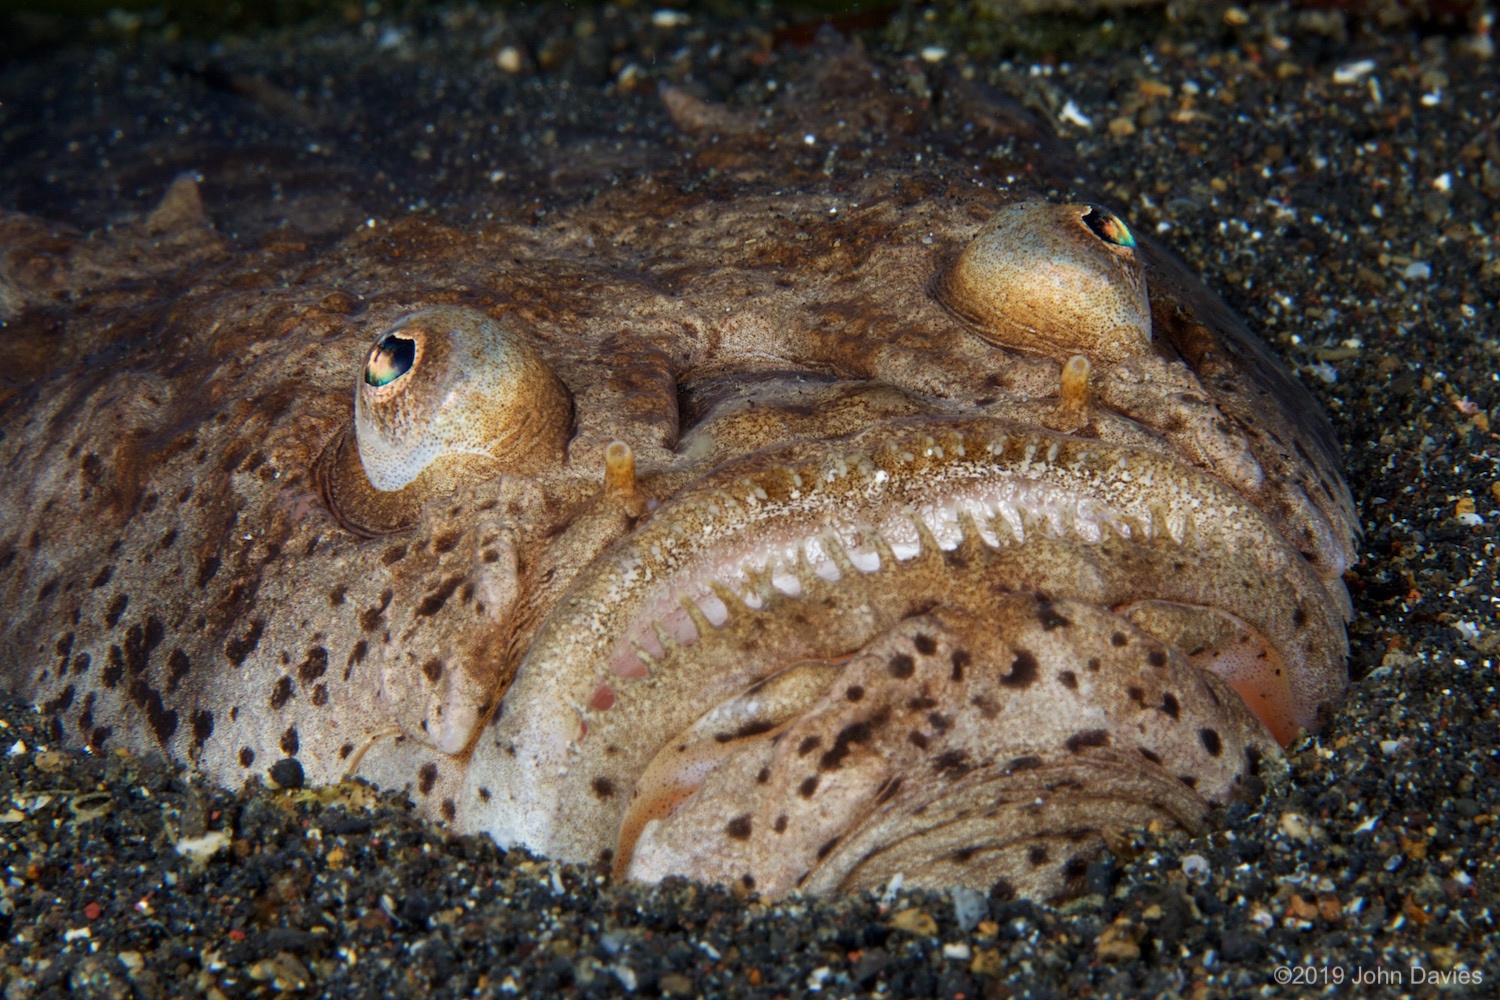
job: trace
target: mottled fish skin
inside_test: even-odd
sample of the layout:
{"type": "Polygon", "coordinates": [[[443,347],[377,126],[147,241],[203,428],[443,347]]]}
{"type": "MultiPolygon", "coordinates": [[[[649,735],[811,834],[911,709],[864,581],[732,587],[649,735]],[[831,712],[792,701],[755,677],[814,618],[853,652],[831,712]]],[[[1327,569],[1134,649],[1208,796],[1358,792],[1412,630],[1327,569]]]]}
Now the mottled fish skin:
{"type": "Polygon", "coordinates": [[[1165,251],[1132,235],[1125,219],[1047,183],[1059,161],[1015,133],[1038,187],[953,185],[905,166],[934,140],[901,101],[876,89],[863,111],[892,141],[859,177],[796,169],[785,134],[839,134],[820,96],[874,77],[853,48],[831,57],[762,120],[669,92],[666,107],[695,153],[529,224],[453,225],[413,218],[316,248],[256,250],[216,230],[196,182],[180,177],[153,213],[88,237],[16,213],[0,216],[0,301],[13,347],[0,397],[0,672],[46,715],[49,740],[170,755],[230,787],[258,777],[328,784],[352,775],[408,791],[427,815],[565,860],[608,863],[622,877],[696,876],[776,893],[869,888],[902,873],[911,884],[994,886],[1046,899],[1078,891],[1083,864],[1114,831],[1153,823],[1195,830],[1300,728],[1314,728],[1341,697],[1355,518],[1326,416],[1245,327],[1165,251]]]}

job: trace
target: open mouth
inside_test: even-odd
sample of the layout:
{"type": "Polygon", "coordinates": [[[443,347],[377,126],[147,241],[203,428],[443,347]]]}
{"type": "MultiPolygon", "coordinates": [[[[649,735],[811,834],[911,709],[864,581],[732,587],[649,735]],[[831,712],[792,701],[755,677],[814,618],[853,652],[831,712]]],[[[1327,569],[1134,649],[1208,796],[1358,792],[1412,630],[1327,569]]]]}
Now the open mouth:
{"type": "Polygon", "coordinates": [[[1080,874],[1075,857],[1057,858],[1056,843],[1099,844],[1110,812],[1123,829],[1151,816],[1191,829],[1209,804],[1226,801],[1259,760],[1339,694],[1345,650],[1338,599],[1259,510],[1221,482],[1168,456],[974,416],[890,420],[842,440],[793,443],[732,460],[668,500],[585,570],[538,633],[496,717],[476,743],[459,809],[460,824],[568,861],[609,860],[618,872],[651,879],[673,872],[776,890],[867,886],[894,873],[952,883],[935,865],[951,855],[989,872],[1036,871],[1022,891],[1054,889],[1080,874]],[[1025,823],[1006,823],[1007,808],[1032,811],[1025,823]]]}

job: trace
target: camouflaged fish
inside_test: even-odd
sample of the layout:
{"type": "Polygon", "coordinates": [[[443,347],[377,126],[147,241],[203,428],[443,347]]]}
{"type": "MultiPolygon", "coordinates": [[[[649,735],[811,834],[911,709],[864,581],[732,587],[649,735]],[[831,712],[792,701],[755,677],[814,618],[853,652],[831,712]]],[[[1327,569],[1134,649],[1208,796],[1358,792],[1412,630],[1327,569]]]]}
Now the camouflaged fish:
{"type": "MultiPolygon", "coordinates": [[[[876,88],[829,111],[812,84],[759,117],[665,92],[685,155],[531,224],[470,226],[410,218],[313,249],[256,250],[216,231],[194,180],[181,178],[151,215],[88,237],[15,213],[0,217],[0,304],[20,357],[0,395],[0,661],[8,684],[45,712],[53,738],[74,745],[164,752],[220,782],[332,783],[352,775],[408,791],[426,813],[459,829],[645,881],[676,873],[774,894],[875,888],[901,873],[907,885],[994,887],[1047,899],[1080,890],[1088,860],[1114,833],[1155,823],[1194,831],[1300,728],[1315,728],[1345,688],[1346,567],[1356,523],[1330,427],[1315,403],[1225,307],[1111,209],[1020,178],[1044,153],[1023,141],[974,180],[944,181],[942,151],[907,169],[934,134],[876,88]],[[797,134],[880,147],[855,173],[806,168],[797,134]]],[[[843,79],[873,72],[856,52],[834,67],[843,79]]]]}

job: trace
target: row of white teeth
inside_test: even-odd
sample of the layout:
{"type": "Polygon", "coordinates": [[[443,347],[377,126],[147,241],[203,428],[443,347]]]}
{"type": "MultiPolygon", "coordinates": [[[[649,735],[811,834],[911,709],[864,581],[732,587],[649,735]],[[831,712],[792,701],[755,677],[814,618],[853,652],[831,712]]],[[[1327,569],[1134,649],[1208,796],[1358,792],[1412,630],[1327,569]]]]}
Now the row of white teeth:
{"type": "MultiPolygon", "coordinates": [[[[908,519],[895,519],[878,529],[848,527],[776,546],[757,547],[674,592],[657,620],[667,634],[684,645],[697,640],[697,630],[686,611],[672,604],[687,597],[714,628],[722,627],[731,614],[723,600],[714,593],[712,581],[729,587],[748,608],[759,609],[765,604],[750,579],[768,573],[771,586],[785,596],[798,597],[805,588],[796,571],[800,557],[817,577],[836,584],[843,574],[829,547],[839,545],[848,564],[865,575],[881,570],[882,558],[869,536],[877,530],[898,563],[916,558],[922,552],[922,535],[915,522],[919,518],[941,550],[951,551],[963,543],[965,519],[991,549],[1025,542],[1029,529],[1056,537],[1070,536],[1094,545],[1102,539],[1105,525],[1125,538],[1137,532],[1150,536],[1152,525],[1128,519],[1104,502],[1032,481],[1009,481],[978,496],[951,498],[945,503],[907,512],[908,519]]],[[[659,655],[660,643],[638,633],[631,642],[650,656],[659,655]]],[[[1163,529],[1181,543],[1186,525],[1166,524],[1163,529]]]]}

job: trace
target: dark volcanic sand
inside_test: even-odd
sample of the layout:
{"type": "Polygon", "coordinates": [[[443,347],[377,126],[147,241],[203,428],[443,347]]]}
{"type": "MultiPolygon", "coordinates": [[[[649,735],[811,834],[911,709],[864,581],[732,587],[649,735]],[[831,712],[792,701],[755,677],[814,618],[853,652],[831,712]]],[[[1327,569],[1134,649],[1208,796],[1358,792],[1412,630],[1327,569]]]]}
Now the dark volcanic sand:
{"type": "MultiPolygon", "coordinates": [[[[1349,701],[1325,732],[1290,749],[1291,773],[1254,809],[1237,805],[1214,836],[1163,844],[1145,833],[1090,870],[1091,895],[1057,910],[1000,899],[914,895],[765,904],[677,881],[655,889],[611,885],[598,873],[532,859],[416,821],[397,800],[356,789],[228,794],[149,760],[57,752],[28,708],[4,708],[0,778],[0,969],[5,995],[236,996],[300,990],[331,995],[610,995],[1155,996],[1434,995],[1493,995],[1500,977],[1495,915],[1500,818],[1495,540],[1500,501],[1500,258],[1500,107],[1495,59],[1472,34],[1428,35],[1273,7],[1219,10],[1168,30],[1151,20],[1120,23],[1145,45],[1065,63],[988,54],[997,33],[967,8],[897,18],[862,36],[874,57],[917,98],[942,102],[946,73],[990,83],[1055,121],[1119,211],[1173,247],[1262,332],[1326,402],[1341,435],[1367,534],[1349,582],[1356,601],[1349,701]],[[195,844],[216,854],[204,865],[178,852],[195,844]]],[[[245,241],[285,238],[336,239],[364,221],[417,213],[482,220],[488,192],[529,197],[536,218],[608,180],[649,166],[670,126],[654,87],[669,80],[714,99],[755,106],[818,48],[769,19],[669,21],[644,8],[494,14],[456,8],[409,23],[373,18],[247,39],[180,41],[158,27],[95,37],[95,47],[32,53],[0,70],[0,205],[88,229],[150,208],[177,171],[198,169],[215,224],[245,241]],[[618,139],[579,170],[572,142],[604,123],[618,139]]]]}

